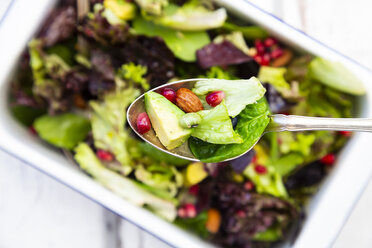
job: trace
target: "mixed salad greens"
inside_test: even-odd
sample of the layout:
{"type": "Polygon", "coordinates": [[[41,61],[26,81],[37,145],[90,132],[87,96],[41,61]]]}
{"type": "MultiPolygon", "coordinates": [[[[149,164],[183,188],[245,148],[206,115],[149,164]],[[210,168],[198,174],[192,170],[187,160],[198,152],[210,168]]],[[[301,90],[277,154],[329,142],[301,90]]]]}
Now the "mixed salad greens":
{"type": "MultiPolygon", "coordinates": [[[[46,19],[36,37],[31,41],[20,62],[18,72],[12,83],[10,102],[12,113],[20,122],[29,127],[31,132],[55,147],[71,151],[81,169],[121,197],[158,215],[166,220],[195,233],[205,239],[224,247],[267,247],[292,237],[290,230],[298,228],[303,215],[303,206],[327,173],[331,170],[339,151],[351,136],[351,132],[331,132],[325,131],[290,133],[267,133],[250,152],[239,158],[225,163],[214,162],[239,154],[256,141],[267,123],[267,113],[276,113],[331,117],[351,117],[353,95],[364,95],[363,85],[339,63],[296,52],[269,35],[266,31],[227,14],[226,10],[207,0],[90,0],[91,6],[90,12],[78,21],[74,0],[64,0],[59,3],[46,19]],[[197,77],[211,79],[197,84],[194,92],[200,97],[202,106],[207,106],[203,99],[211,92],[218,92],[210,99],[224,95],[224,99],[211,109],[185,115],[183,127],[192,126],[192,132],[188,132],[190,147],[196,156],[207,163],[190,163],[164,153],[141,141],[127,125],[126,109],[133,100],[143,92],[173,80],[197,77]],[[256,76],[264,85],[248,94],[221,80],[249,79],[256,76]],[[207,131],[214,125],[222,127],[223,134],[217,136],[207,131]],[[223,89],[218,85],[224,83],[223,89]]],[[[247,81],[243,80],[238,88],[245,89],[247,81]]]]}

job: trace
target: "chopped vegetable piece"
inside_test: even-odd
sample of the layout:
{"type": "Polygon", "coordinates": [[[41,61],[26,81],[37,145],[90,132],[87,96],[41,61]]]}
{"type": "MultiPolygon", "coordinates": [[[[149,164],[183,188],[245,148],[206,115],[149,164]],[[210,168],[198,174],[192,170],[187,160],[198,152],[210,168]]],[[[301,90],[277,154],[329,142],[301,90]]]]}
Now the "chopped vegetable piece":
{"type": "Polygon", "coordinates": [[[189,164],[185,170],[185,183],[190,186],[193,185],[200,183],[203,180],[208,176],[208,174],[204,168],[204,167],[203,163],[197,162],[189,164]]]}
{"type": "Polygon", "coordinates": [[[217,233],[219,229],[221,222],[221,215],[218,210],[211,208],[212,209],[208,209],[207,213],[208,217],[206,224],[206,228],[212,233],[217,233]]]}
{"type": "Polygon", "coordinates": [[[185,113],[163,96],[157,93],[153,92],[149,92],[145,94],[145,107],[157,136],[162,144],[169,150],[173,149],[181,145],[187,140],[191,133],[191,129],[186,129],[180,126],[179,120],[185,113]]]}

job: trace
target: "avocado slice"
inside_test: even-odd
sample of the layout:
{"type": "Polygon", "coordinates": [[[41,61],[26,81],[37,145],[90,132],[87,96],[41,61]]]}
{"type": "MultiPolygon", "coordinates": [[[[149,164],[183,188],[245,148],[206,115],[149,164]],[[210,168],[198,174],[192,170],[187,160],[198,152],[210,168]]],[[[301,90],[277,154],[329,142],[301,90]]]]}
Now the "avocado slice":
{"type": "Polygon", "coordinates": [[[173,149],[179,146],[185,142],[189,138],[191,134],[191,129],[186,129],[182,127],[179,123],[180,118],[186,114],[175,105],[163,96],[155,92],[149,92],[145,94],[145,105],[146,111],[149,117],[156,134],[162,144],[169,150],[173,149]]]}

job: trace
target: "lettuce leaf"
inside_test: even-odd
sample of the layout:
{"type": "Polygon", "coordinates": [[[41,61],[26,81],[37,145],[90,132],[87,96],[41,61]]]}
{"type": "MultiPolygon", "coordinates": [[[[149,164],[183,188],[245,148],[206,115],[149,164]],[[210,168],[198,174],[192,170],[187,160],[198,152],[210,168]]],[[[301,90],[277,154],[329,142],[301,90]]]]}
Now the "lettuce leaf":
{"type": "Polygon", "coordinates": [[[133,139],[129,136],[129,132],[125,128],[126,116],[125,111],[129,104],[140,94],[139,90],[132,88],[128,88],[122,90],[118,89],[114,92],[106,94],[102,102],[95,101],[91,101],[90,104],[93,110],[91,117],[92,129],[94,140],[94,144],[96,148],[108,151],[115,155],[115,158],[120,162],[123,167],[123,173],[126,175],[132,171],[132,161],[128,144],[133,139]]]}
{"type": "Polygon", "coordinates": [[[339,62],[331,61],[318,57],[313,59],[308,66],[308,75],[313,79],[329,87],[342,92],[354,95],[363,95],[367,92],[362,82],[349,70],[339,62]]]}
{"type": "Polygon", "coordinates": [[[140,184],[128,178],[122,176],[104,167],[89,146],[84,143],[80,143],[75,150],[75,160],[79,163],[80,167],[92,176],[100,183],[112,191],[119,196],[136,205],[146,207],[163,218],[169,221],[173,221],[176,216],[176,204],[173,202],[155,196],[149,192],[140,184]]]}
{"type": "Polygon", "coordinates": [[[164,41],[168,47],[174,54],[178,58],[184,61],[188,62],[192,62],[196,61],[196,51],[201,48],[210,43],[210,39],[208,35],[205,31],[191,32],[183,32],[174,30],[170,28],[164,27],[156,24],[150,21],[146,21],[145,19],[141,18],[136,18],[133,22],[133,28],[137,33],[153,37],[154,36],[159,36],[164,39],[164,41]]]}
{"type": "Polygon", "coordinates": [[[159,190],[164,191],[164,195],[167,195],[169,199],[173,199],[176,195],[179,187],[183,186],[183,178],[181,173],[176,170],[173,166],[161,164],[152,163],[151,165],[145,167],[145,166],[140,164],[136,167],[135,171],[135,175],[136,179],[145,184],[151,187],[159,190]]]}
{"type": "Polygon", "coordinates": [[[72,149],[80,142],[84,140],[91,128],[89,120],[81,116],[70,113],[65,114],[57,115],[56,116],[44,115],[40,117],[35,120],[33,125],[37,132],[40,137],[44,140],[55,146],[62,148],[68,149],[72,149]]]}
{"type": "Polygon", "coordinates": [[[247,105],[238,117],[238,122],[235,131],[243,139],[243,143],[239,144],[228,144],[222,145],[212,144],[193,137],[189,138],[189,146],[194,156],[204,162],[210,163],[223,161],[224,160],[235,157],[245,152],[255,144],[259,140],[270,120],[268,116],[270,112],[269,111],[268,105],[264,98],[263,98],[257,102],[258,103],[247,105]]]}
{"type": "Polygon", "coordinates": [[[164,9],[168,4],[168,0],[136,0],[134,1],[138,4],[142,11],[152,15],[158,16],[162,14],[164,9]]]}
{"type": "Polygon", "coordinates": [[[201,120],[196,127],[192,129],[192,136],[209,143],[217,144],[221,144],[242,143],[243,139],[236,133],[234,131],[231,120],[228,114],[228,112],[224,101],[214,108],[210,110],[205,110],[196,113],[201,116],[201,120]]]}
{"type": "Polygon", "coordinates": [[[222,28],[229,31],[237,31],[242,32],[242,33],[246,39],[254,40],[257,39],[263,39],[269,36],[269,33],[265,30],[258,26],[240,26],[227,22],[225,22],[222,28]]]}
{"type": "Polygon", "coordinates": [[[272,169],[268,166],[267,165],[268,171],[266,174],[258,174],[255,170],[253,165],[249,165],[243,173],[244,173],[244,175],[248,177],[255,185],[257,192],[263,194],[269,194],[278,197],[284,197],[284,198],[288,196],[282,179],[281,175],[273,170],[269,170],[272,169]]]}
{"type": "Polygon", "coordinates": [[[147,67],[145,66],[140,65],[136,65],[132,62],[122,65],[118,72],[119,76],[124,79],[124,81],[129,83],[129,86],[133,86],[133,84],[138,84],[146,91],[150,89],[150,85],[144,76],[146,75],[147,71],[147,67]]]}
{"type": "Polygon", "coordinates": [[[226,106],[228,110],[229,116],[234,117],[238,115],[247,105],[252,104],[256,102],[263,97],[266,91],[258,79],[253,77],[248,80],[230,80],[214,79],[199,81],[194,86],[193,92],[201,98],[205,98],[208,93],[214,91],[224,91],[225,95],[225,100],[226,106]]]}
{"type": "Polygon", "coordinates": [[[227,14],[225,9],[221,8],[213,11],[207,9],[201,5],[190,4],[186,3],[182,7],[178,7],[175,12],[169,15],[165,15],[158,19],[155,20],[162,25],[168,27],[178,30],[187,31],[200,31],[217,28],[222,26],[227,18],[227,14]]]}

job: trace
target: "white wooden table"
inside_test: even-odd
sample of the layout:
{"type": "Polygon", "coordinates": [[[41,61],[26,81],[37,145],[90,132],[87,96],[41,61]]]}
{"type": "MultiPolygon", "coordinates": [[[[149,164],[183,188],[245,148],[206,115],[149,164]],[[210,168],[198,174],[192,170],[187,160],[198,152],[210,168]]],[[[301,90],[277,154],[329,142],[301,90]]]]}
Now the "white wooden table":
{"type": "MultiPolygon", "coordinates": [[[[119,217],[68,188],[0,151],[0,248],[16,248],[20,247],[37,248],[49,247],[58,248],[73,248],[78,247],[101,248],[147,248],[168,247],[167,245],[119,217]]],[[[372,22],[372,2],[363,0],[250,0],[260,7],[278,16],[287,22],[367,66],[372,68],[372,30],[370,26],[372,22]]],[[[370,183],[334,245],[338,248],[355,246],[361,248],[372,247],[371,225],[372,221],[372,183],[370,183]]],[[[3,10],[9,0],[0,0],[0,19],[3,10]]]]}

